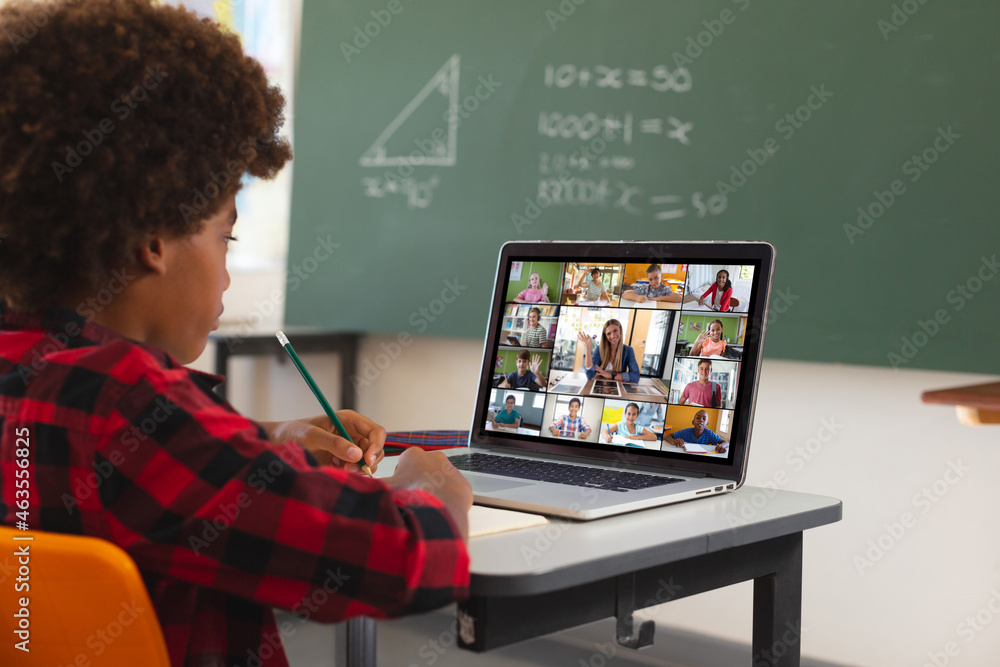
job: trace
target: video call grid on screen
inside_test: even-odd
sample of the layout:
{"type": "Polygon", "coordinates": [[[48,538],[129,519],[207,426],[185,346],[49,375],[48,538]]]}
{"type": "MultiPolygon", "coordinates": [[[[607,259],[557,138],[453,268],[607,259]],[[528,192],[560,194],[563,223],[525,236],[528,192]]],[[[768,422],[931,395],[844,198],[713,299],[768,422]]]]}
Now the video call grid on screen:
{"type": "Polygon", "coordinates": [[[620,451],[639,450],[662,457],[723,462],[731,461],[731,437],[737,430],[736,416],[740,408],[740,374],[749,318],[759,284],[759,261],[706,259],[674,264],[588,258],[584,260],[514,257],[502,268],[504,279],[496,339],[490,359],[495,359],[490,392],[480,426],[500,439],[514,437],[620,451]],[[591,337],[591,356],[599,349],[602,331],[618,322],[621,340],[631,351],[628,367],[623,362],[621,381],[586,375],[580,331],[591,337]]]}

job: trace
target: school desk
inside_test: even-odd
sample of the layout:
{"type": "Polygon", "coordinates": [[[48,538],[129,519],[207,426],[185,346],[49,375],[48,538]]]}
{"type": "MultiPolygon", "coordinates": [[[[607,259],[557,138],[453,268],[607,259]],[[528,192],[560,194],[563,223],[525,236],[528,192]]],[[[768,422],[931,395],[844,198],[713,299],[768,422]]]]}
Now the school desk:
{"type": "MultiPolygon", "coordinates": [[[[298,354],[319,353],[335,353],[340,355],[340,388],[341,398],[339,408],[354,409],[357,402],[357,391],[350,378],[356,373],[358,350],[361,334],[353,332],[339,332],[309,327],[287,327],[282,329],[298,354]]],[[[272,330],[249,332],[231,327],[224,327],[210,333],[209,339],[215,346],[215,356],[214,373],[227,378],[230,358],[236,356],[263,356],[274,355],[282,364],[290,360],[272,330]]],[[[220,397],[226,399],[228,382],[224,382],[214,389],[220,397]]]]}
{"type": "Polygon", "coordinates": [[[666,403],[668,398],[666,391],[661,382],[654,378],[640,378],[639,383],[627,383],[631,384],[637,384],[641,387],[649,387],[655,392],[650,394],[640,393],[627,393],[622,382],[598,378],[588,379],[585,372],[566,372],[560,375],[555,371],[549,381],[550,391],[561,383],[573,385],[582,385],[583,389],[576,395],[582,397],[594,397],[615,400],[638,401],[654,403],[666,403]],[[599,380],[606,382],[613,382],[618,386],[619,395],[615,396],[603,394],[593,394],[594,385],[599,380]],[[661,394],[658,390],[662,390],[661,394]]]}
{"type": "MultiPolygon", "coordinates": [[[[687,453],[683,446],[677,446],[670,444],[663,443],[660,449],[663,451],[667,451],[681,453],[687,453]]],[[[709,454],[696,454],[699,456],[706,456],[719,458],[727,456],[726,454],[718,453],[713,453],[709,454]]]]}
{"type": "Polygon", "coordinates": [[[485,426],[485,430],[522,435],[539,435],[539,429],[537,428],[531,429],[522,427],[514,428],[510,428],[502,427],[494,430],[492,423],[488,421],[485,426]]]}
{"type": "Polygon", "coordinates": [[[1000,382],[987,383],[925,392],[921,395],[921,400],[925,403],[955,405],[959,421],[968,425],[1000,424],[1000,382]]]}
{"type": "MultiPolygon", "coordinates": [[[[753,581],[753,616],[752,649],[755,659],[777,667],[794,667],[800,665],[803,531],[841,520],[842,503],[834,498],[781,490],[745,487],[734,492],[582,523],[554,518],[547,525],[472,539],[469,544],[471,559],[471,596],[457,608],[460,647],[481,652],[608,618],[617,618],[615,638],[620,645],[636,649],[653,643],[655,622],[634,623],[633,611],[746,581],[753,581]]],[[[360,619],[341,626],[340,640],[354,659],[350,667],[375,666],[375,621],[360,619]]]]}
{"type": "Polygon", "coordinates": [[[620,302],[620,307],[625,308],[640,308],[651,309],[674,310],[680,310],[681,306],[679,302],[648,301],[644,302],[639,302],[627,299],[623,297],[620,302]]]}

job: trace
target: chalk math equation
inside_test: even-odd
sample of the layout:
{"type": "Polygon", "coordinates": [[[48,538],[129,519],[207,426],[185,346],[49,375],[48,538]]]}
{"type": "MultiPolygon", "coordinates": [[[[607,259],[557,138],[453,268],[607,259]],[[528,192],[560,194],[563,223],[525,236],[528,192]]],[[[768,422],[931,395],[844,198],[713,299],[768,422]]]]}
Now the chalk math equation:
{"type": "Polygon", "coordinates": [[[656,221],[667,221],[687,217],[690,213],[700,218],[721,214],[727,207],[727,199],[720,195],[706,195],[699,191],[692,194],[689,199],[674,193],[649,192],[643,187],[608,177],[596,177],[592,178],[562,175],[558,177],[539,178],[536,199],[540,207],[591,207],[620,210],[637,217],[651,215],[656,221]]]}
{"type": "MultiPolygon", "coordinates": [[[[670,221],[692,216],[702,218],[721,214],[727,207],[726,197],[698,192],[687,196],[676,193],[656,191],[629,182],[620,176],[604,176],[601,172],[630,172],[638,168],[636,158],[623,149],[641,141],[645,146],[658,141],[665,159],[675,156],[682,158],[686,147],[691,146],[695,125],[693,121],[670,114],[636,113],[627,109],[605,114],[585,109],[540,109],[536,131],[539,136],[570,142],[577,149],[539,151],[537,158],[538,177],[536,199],[540,206],[590,207],[621,211],[639,217],[649,216],[658,221],[670,221]]],[[[543,87],[550,90],[587,89],[601,93],[603,99],[613,99],[615,90],[646,89],[658,93],[689,93],[693,86],[693,77],[687,68],[658,65],[648,69],[615,67],[604,65],[546,64],[542,73],[543,87]]]]}
{"type": "Polygon", "coordinates": [[[658,65],[649,70],[597,65],[592,68],[566,64],[555,66],[550,64],[545,66],[544,83],[547,88],[591,87],[599,89],[646,88],[659,92],[690,92],[692,85],[691,73],[683,66],[671,71],[666,65],[658,65]]]}

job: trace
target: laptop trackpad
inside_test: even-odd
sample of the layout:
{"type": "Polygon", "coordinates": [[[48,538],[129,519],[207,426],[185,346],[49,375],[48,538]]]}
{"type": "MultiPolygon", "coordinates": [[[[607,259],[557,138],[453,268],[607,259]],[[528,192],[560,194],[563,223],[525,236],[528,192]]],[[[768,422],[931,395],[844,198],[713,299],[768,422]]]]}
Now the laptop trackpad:
{"type": "Polygon", "coordinates": [[[476,475],[468,475],[466,476],[470,483],[474,493],[487,493],[527,486],[531,485],[531,482],[523,482],[512,479],[505,479],[493,477],[487,477],[476,475]]]}

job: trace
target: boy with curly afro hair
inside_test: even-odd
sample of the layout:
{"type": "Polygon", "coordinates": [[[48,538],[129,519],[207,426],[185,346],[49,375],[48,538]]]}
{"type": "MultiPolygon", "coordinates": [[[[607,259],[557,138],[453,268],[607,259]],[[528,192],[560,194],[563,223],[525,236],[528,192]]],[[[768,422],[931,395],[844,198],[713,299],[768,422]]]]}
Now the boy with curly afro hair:
{"type": "Polygon", "coordinates": [[[390,616],[436,608],[468,593],[467,512],[472,500],[469,485],[441,454],[407,450],[392,477],[379,479],[357,474],[362,462],[374,469],[383,455],[385,429],[351,410],[339,413],[355,444],[338,437],[326,416],[280,423],[251,422],[210,390],[222,379],[183,367],[199,356],[222,311],[222,294],[230,283],[224,259],[236,219],[235,197],[245,174],[271,179],[291,158],[291,146],[280,134],[285,100],[235,36],[185,10],[144,0],[13,0],[0,6],[0,522],[12,526],[26,511],[31,530],[98,536],[118,545],[137,563],[153,601],[173,665],[287,665],[271,609],[276,606],[324,623],[359,616],[390,616]],[[27,468],[15,466],[16,440],[29,441],[27,468]],[[31,481],[27,499],[14,491],[25,477],[31,481]]]}

